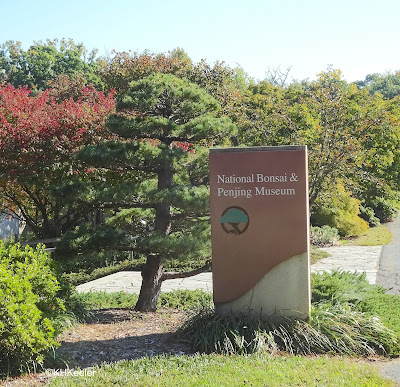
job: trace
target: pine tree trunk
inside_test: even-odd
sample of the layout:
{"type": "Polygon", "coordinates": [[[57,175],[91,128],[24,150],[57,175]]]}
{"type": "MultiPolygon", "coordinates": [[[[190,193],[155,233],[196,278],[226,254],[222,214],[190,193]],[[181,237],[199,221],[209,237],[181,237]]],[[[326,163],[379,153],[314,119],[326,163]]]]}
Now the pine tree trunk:
{"type": "Polygon", "coordinates": [[[158,256],[154,256],[152,257],[148,257],[145,266],[142,271],[142,284],[138,300],[135,307],[135,310],[144,312],[155,311],[157,308],[157,304],[161,289],[161,285],[162,283],[161,279],[163,272],[163,268],[161,262],[161,258],[158,256]]]}
{"type": "MultiPolygon", "coordinates": [[[[161,289],[163,270],[162,260],[160,255],[156,254],[152,256],[148,256],[146,262],[144,269],[142,271],[142,284],[138,300],[134,310],[147,312],[148,311],[155,311],[157,307],[157,304],[161,289]]],[[[163,202],[155,205],[155,215],[154,232],[164,235],[169,235],[171,230],[172,216],[172,212],[171,203],[163,202]]],[[[173,178],[173,173],[172,166],[168,163],[163,165],[158,174],[158,189],[171,189],[173,178]]]]}

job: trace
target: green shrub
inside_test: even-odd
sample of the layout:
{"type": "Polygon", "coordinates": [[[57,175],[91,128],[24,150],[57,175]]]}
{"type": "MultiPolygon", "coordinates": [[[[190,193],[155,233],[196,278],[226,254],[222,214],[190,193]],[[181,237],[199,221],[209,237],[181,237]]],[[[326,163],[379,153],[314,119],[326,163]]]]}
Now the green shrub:
{"type": "Polygon", "coordinates": [[[129,259],[129,253],[109,250],[105,251],[88,251],[81,253],[74,250],[69,251],[66,253],[64,249],[59,252],[56,250],[54,257],[59,264],[63,272],[69,273],[73,272],[89,273],[99,268],[110,267],[115,266],[129,259]]]}
{"type": "Polygon", "coordinates": [[[327,225],[336,228],[341,236],[347,237],[352,236],[357,236],[363,234],[369,227],[367,222],[359,217],[360,209],[359,210],[360,201],[351,197],[351,194],[345,190],[344,186],[339,182],[334,189],[321,195],[314,204],[311,215],[311,222],[316,226],[320,226],[327,225]]]}
{"type": "Polygon", "coordinates": [[[53,270],[51,259],[40,244],[36,249],[29,247],[22,248],[19,244],[4,243],[0,240],[0,374],[10,374],[33,369],[43,362],[43,352],[57,345],[55,339],[58,317],[65,309],[62,300],[56,296],[60,287],[53,270]]]}
{"type": "Polygon", "coordinates": [[[63,278],[67,281],[72,285],[76,286],[108,275],[122,271],[141,271],[143,264],[144,260],[133,260],[127,259],[123,261],[109,266],[99,267],[92,270],[88,269],[84,270],[83,269],[76,272],[63,273],[63,278]]]}
{"type": "Polygon", "coordinates": [[[320,227],[316,227],[314,226],[310,227],[310,241],[313,245],[321,247],[330,246],[336,245],[340,238],[339,231],[335,228],[331,227],[327,225],[320,227]]]}
{"type": "Polygon", "coordinates": [[[312,295],[312,303],[324,302],[357,303],[363,298],[366,292],[384,293],[384,289],[381,287],[376,285],[372,285],[367,281],[365,272],[360,274],[340,271],[333,271],[330,273],[326,272],[320,273],[311,273],[312,295]]]}
{"type": "MultiPolygon", "coordinates": [[[[378,285],[369,283],[366,279],[366,273],[359,274],[348,272],[335,271],[331,273],[313,273],[311,277],[312,289],[312,302],[350,303],[360,311],[372,315],[377,315],[386,326],[394,332],[400,341],[400,295],[394,295],[386,294],[386,289],[378,285]]],[[[399,355],[400,348],[393,348],[393,354],[399,355]]]]}
{"type": "Polygon", "coordinates": [[[361,205],[360,206],[360,217],[369,223],[370,227],[376,227],[380,225],[380,219],[374,215],[376,214],[375,213],[373,209],[369,207],[365,207],[361,205]]]}
{"type": "Polygon", "coordinates": [[[137,301],[138,295],[134,293],[133,294],[122,291],[109,293],[104,291],[94,291],[96,292],[79,293],[75,293],[74,297],[80,304],[84,305],[86,309],[93,310],[99,309],[118,308],[133,308],[137,301]]]}
{"type": "Polygon", "coordinates": [[[376,217],[383,223],[389,222],[394,220],[393,219],[397,216],[398,210],[394,204],[390,201],[381,197],[375,197],[369,204],[372,208],[374,212],[376,217]]]}
{"type": "MultiPolygon", "coordinates": [[[[400,296],[377,292],[369,292],[364,295],[363,302],[358,304],[358,308],[363,312],[376,315],[379,315],[383,323],[388,327],[395,332],[400,341],[400,296]]],[[[396,354],[399,355],[398,351],[396,354]]]]}
{"type": "MultiPolygon", "coordinates": [[[[136,257],[133,259],[126,259],[121,261],[109,259],[103,263],[100,261],[92,261],[95,263],[89,267],[83,268],[87,263],[78,263],[80,259],[87,260],[89,255],[92,257],[98,254],[94,253],[92,254],[86,254],[78,255],[66,262],[61,262],[60,268],[64,271],[68,271],[63,273],[63,278],[72,285],[76,286],[105,276],[122,271],[141,271],[145,262],[145,257],[136,257]],[[75,267],[73,264],[77,263],[75,267]]],[[[206,259],[201,261],[197,260],[167,260],[163,268],[167,271],[188,271],[193,270],[206,263],[206,259]]],[[[117,255],[122,259],[123,255],[117,255]]]]}

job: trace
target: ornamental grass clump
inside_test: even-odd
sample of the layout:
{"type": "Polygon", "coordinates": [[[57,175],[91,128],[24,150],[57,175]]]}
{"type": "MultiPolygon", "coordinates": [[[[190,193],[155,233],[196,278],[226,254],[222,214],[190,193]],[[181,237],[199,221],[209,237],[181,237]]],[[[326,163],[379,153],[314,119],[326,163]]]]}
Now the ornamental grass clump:
{"type": "Polygon", "coordinates": [[[226,354],[247,354],[261,352],[271,353],[284,352],[299,355],[332,354],[339,354],[355,356],[385,355],[391,353],[394,346],[398,346],[396,335],[389,329],[384,326],[378,317],[365,314],[358,311],[349,304],[320,304],[312,305],[309,321],[275,316],[257,318],[253,315],[247,314],[238,314],[223,316],[216,314],[213,309],[204,309],[187,321],[180,331],[180,335],[190,341],[194,350],[205,353],[216,352],[226,354]]]}

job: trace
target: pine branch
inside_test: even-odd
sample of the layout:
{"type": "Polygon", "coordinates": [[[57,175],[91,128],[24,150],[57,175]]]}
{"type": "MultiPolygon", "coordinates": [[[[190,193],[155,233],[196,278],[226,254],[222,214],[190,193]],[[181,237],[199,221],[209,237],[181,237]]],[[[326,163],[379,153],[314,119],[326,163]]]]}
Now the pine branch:
{"type": "Polygon", "coordinates": [[[161,276],[161,281],[170,280],[170,279],[187,278],[201,273],[211,268],[212,261],[210,259],[201,267],[191,271],[179,273],[163,273],[162,278],[161,276]]]}

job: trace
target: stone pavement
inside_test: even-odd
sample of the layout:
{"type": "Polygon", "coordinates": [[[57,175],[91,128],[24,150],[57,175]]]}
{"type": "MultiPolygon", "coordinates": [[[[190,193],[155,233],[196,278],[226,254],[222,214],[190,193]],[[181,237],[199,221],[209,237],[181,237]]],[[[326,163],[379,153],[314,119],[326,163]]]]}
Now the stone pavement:
{"type": "MultiPolygon", "coordinates": [[[[376,283],[377,273],[379,266],[379,262],[382,251],[382,246],[340,246],[336,247],[323,248],[331,255],[319,261],[311,267],[312,272],[330,271],[336,269],[361,273],[366,272],[367,278],[370,283],[376,283]]],[[[77,286],[77,290],[80,292],[101,291],[112,292],[124,291],[128,293],[139,293],[141,284],[141,272],[125,271],[117,273],[77,286]]],[[[212,273],[202,273],[188,278],[181,279],[167,280],[163,282],[161,290],[167,292],[176,289],[199,289],[212,292],[212,273]]]]}
{"type": "Polygon", "coordinates": [[[330,254],[330,256],[319,261],[313,265],[311,267],[312,272],[316,272],[338,270],[361,273],[366,271],[366,277],[370,284],[376,284],[377,275],[379,268],[379,263],[382,252],[382,246],[334,246],[336,247],[322,248],[330,254]]]}
{"type": "Polygon", "coordinates": [[[380,266],[377,278],[377,284],[381,285],[388,289],[388,294],[400,294],[400,215],[394,221],[387,224],[388,229],[394,236],[393,241],[389,244],[384,246],[382,252],[380,262],[380,266]]]}
{"type": "MultiPolygon", "coordinates": [[[[135,293],[139,294],[142,279],[141,277],[141,273],[136,271],[123,271],[106,276],[81,285],[77,286],[77,290],[80,292],[101,291],[112,292],[124,291],[128,293],[135,293]]],[[[187,278],[181,279],[166,280],[162,284],[161,291],[166,292],[177,289],[185,290],[186,289],[199,289],[212,292],[212,274],[208,272],[187,278]]]]}

